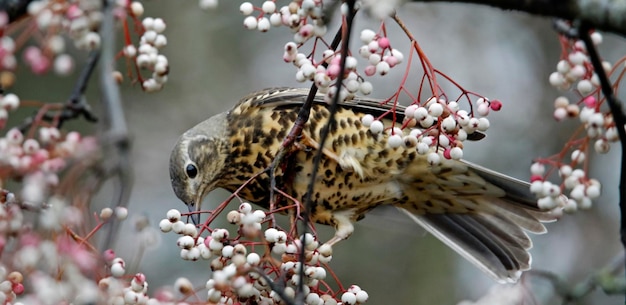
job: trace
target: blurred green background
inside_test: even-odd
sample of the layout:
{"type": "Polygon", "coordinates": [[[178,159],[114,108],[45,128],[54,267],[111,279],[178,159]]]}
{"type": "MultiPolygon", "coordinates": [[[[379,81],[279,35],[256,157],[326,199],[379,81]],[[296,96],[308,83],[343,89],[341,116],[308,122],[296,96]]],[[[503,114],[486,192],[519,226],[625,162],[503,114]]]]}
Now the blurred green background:
{"type": "MultiPolygon", "coordinates": [[[[252,91],[273,86],[303,86],[294,80],[295,68],[282,61],[283,45],[292,38],[287,28],[276,28],[267,33],[244,30],[238,8],[240,1],[221,1],[217,11],[201,11],[195,1],[153,0],[144,2],[147,16],[163,18],[167,24],[168,45],[163,51],[171,62],[169,81],[163,91],[155,94],[142,93],[138,86],[124,85],[122,93],[133,142],[133,160],[135,179],[130,208],[132,214],[147,216],[155,227],[169,208],[185,209],[170,189],[168,167],[170,150],[180,134],[190,127],[214,114],[227,110],[244,95],[252,91]]],[[[531,159],[557,152],[576,124],[557,124],[552,118],[552,101],[559,93],[548,85],[548,76],[555,68],[560,52],[557,36],[552,30],[550,20],[481,6],[454,4],[411,4],[404,5],[399,12],[435,66],[466,88],[504,102],[503,110],[490,116],[491,127],[485,140],[466,145],[465,159],[524,180],[528,179],[531,159]]],[[[464,299],[477,299],[496,283],[444,245],[397,213],[376,213],[357,224],[355,234],[335,248],[331,265],[345,285],[356,284],[369,292],[371,304],[455,304],[464,299]]],[[[609,154],[592,157],[591,175],[603,182],[603,195],[590,211],[564,216],[559,222],[548,225],[549,234],[534,237],[533,268],[551,270],[574,284],[600,268],[621,251],[618,232],[617,186],[618,182],[619,146],[614,146],[609,154]]],[[[145,253],[139,269],[147,275],[151,288],[172,284],[179,275],[187,277],[199,286],[203,286],[210,273],[207,261],[189,262],[181,261],[175,242],[177,237],[171,233],[162,235],[162,243],[145,253]]],[[[15,90],[22,98],[59,102],[65,100],[71,91],[74,78],[58,79],[54,77],[39,78],[21,72],[15,90]]],[[[400,68],[384,78],[375,78],[375,97],[386,97],[394,91],[404,69],[400,68]]],[[[612,62],[624,54],[624,43],[606,34],[600,53],[612,62]]],[[[128,221],[118,239],[118,253],[129,258],[133,255],[131,248],[137,237],[132,234],[132,221],[128,221]]],[[[552,302],[552,292],[547,282],[532,280],[532,289],[544,305],[552,302]]],[[[588,300],[590,304],[619,304],[624,297],[610,297],[595,291],[588,300]]],[[[397,27],[387,23],[392,45],[406,51],[408,44],[401,36],[397,27]]],[[[356,21],[356,35],[364,28],[378,29],[379,23],[361,14],[356,21]]],[[[209,195],[203,204],[204,208],[221,202],[228,193],[220,190],[209,195]]],[[[88,94],[93,105],[98,103],[97,82],[93,82],[88,94]]],[[[100,205],[112,201],[108,186],[99,196],[100,205]]],[[[329,26],[329,33],[334,32],[338,24],[329,26]]]]}

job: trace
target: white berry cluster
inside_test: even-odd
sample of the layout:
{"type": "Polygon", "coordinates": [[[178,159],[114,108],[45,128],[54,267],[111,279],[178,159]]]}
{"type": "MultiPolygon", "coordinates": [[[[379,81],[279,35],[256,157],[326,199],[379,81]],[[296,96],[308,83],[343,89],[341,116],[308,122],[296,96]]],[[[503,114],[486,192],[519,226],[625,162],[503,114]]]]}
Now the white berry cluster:
{"type": "MultiPolygon", "coordinates": [[[[69,36],[75,48],[86,51],[98,50],[101,46],[101,37],[98,31],[103,17],[102,8],[102,1],[92,0],[68,1],[59,1],[43,0],[30,2],[27,8],[27,12],[32,21],[29,26],[23,29],[21,35],[28,31],[39,31],[36,44],[25,46],[23,39],[15,39],[5,34],[19,32],[21,25],[17,23],[8,24],[8,15],[4,12],[0,12],[0,29],[4,29],[0,35],[0,68],[5,71],[14,71],[17,67],[16,53],[21,50],[24,63],[34,74],[44,74],[51,70],[60,75],[69,75],[74,71],[75,63],[73,57],[68,53],[65,36],[69,36]]],[[[152,74],[150,78],[143,79],[138,75],[143,89],[148,92],[160,91],[166,81],[169,70],[167,58],[159,52],[167,44],[167,40],[163,33],[166,25],[161,18],[145,17],[141,23],[141,27],[134,32],[143,33],[137,46],[132,44],[133,38],[129,37],[130,31],[124,32],[127,43],[121,53],[132,60],[140,70],[148,70],[152,74]]],[[[139,1],[121,0],[115,2],[117,6],[115,10],[119,21],[125,24],[126,29],[129,22],[124,17],[131,17],[133,26],[139,24],[138,18],[144,14],[143,5],[139,1]]],[[[121,73],[117,72],[115,77],[122,78],[121,73]]]]}
{"type": "MultiPolygon", "coordinates": [[[[37,209],[38,223],[37,227],[32,227],[32,221],[23,214],[24,205],[20,203],[14,194],[0,188],[0,250],[3,254],[0,264],[0,304],[58,304],[71,302],[99,304],[111,299],[100,291],[92,275],[102,267],[92,249],[82,242],[82,236],[65,234],[79,228],[84,228],[83,218],[85,214],[58,195],[51,197],[44,206],[37,209]]],[[[121,277],[123,273],[123,261],[116,260],[109,265],[113,273],[121,277]]],[[[104,220],[113,214],[112,209],[103,209],[100,219],[104,220]]],[[[124,208],[118,208],[114,211],[119,219],[125,213],[124,208]]],[[[112,261],[104,256],[107,262],[112,261]]]]}
{"type": "MultiPolygon", "coordinates": [[[[162,18],[145,17],[141,22],[143,28],[139,31],[143,33],[141,36],[137,47],[130,42],[130,38],[121,52],[124,56],[134,61],[137,67],[141,70],[150,71],[151,75],[148,79],[143,79],[139,76],[142,88],[147,92],[155,92],[161,90],[168,79],[169,70],[169,66],[167,57],[159,52],[167,45],[167,37],[163,34],[166,29],[166,24],[162,18]]],[[[143,5],[139,2],[130,2],[128,9],[129,14],[134,18],[138,18],[142,16],[144,12],[143,5]]],[[[121,79],[121,73],[117,75],[121,79]]]]}
{"type": "MultiPolygon", "coordinates": [[[[161,230],[165,232],[173,231],[182,235],[176,243],[181,250],[181,257],[186,260],[209,259],[213,274],[206,284],[208,301],[213,303],[228,304],[251,302],[262,304],[283,304],[280,294],[270,288],[267,278],[275,282],[280,281],[285,296],[294,298],[299,282],[304,281],[305,304],[330,305],[339,304],[333,292],[324,290],[327,285],[323,284],[328,272],[322,265],[332,260],[332,247],[326,244],[320,245],[313,235],[308,233],[298,238],[291,237],[285,230],[271,227],[263,230],[263,224],[266,220],[266,213],[260,210],[254,210],[249,203],[244,202],[239,205],[238,209],[230,211],[226,217],[230,223],[238,226],[237,235],[233,236],[227,228],[213,228],[211,234],[205,237],[200,236],[195,226],[181,222],[181,213],[177,210],[168,210],[167,217],[160,222],[161,230]],[[300,251],[304,246],[305,254],[304,267],[299,260],[300,251]],[[304,277],[300,278],[301,267],[304,271],[304,277]],[[263,272],[266,277],[262,276],[258,272],[263,272]]],[[[345,292],[341,304],[359,304],[367,301],[367,292],[355,289],[345,292]]]]}
{"type": "Polygon", "coordinates": [[[72,72],[75,64],[73,58],[67,54],[67,47],[64,39],[58,29],[64,29],[72,40],[75,47],[81,50],[90,51],[100,49],[101,38],[97,31],[102,18],[101,1],[87,0],[71,3],[66,3],[44,0],[31,2],[27,9],[29,14],[34,20],[39,31],[46,33],[51,33],[55,35],[44,35],[44,41],[38,46],[33,45],[24,49],[24,60],[34,74],[44,74],[52,68],[58,75],[66,75],[72,72]]]}
{"type": "MultiPolygon", "coordinates": [[[[126,270],[124,259],[115,256],[113,251],[109,250],[104,252],[104,257],[107,261],[111,275],[103,278],[98,283],[98,288],[101,294],[95,303],[102,304],[139,305],[184,305],[189,304],[176,296],[171,289],[161,288],[152,293],[152,297],[148,293],[148,282],[146,276],[142,273],[137,273],[130,278],[125,274],[126,270]]],[[[194,294],[194,288],[191,282],[186,278],[177,278],[172,288],[184,296],[188,296],[194,294]]]]}
{"type": "Polygon", "coordinates": [[[107,261],[109,267],[110,275],[101,279],[98,283],[98,288],[104,293],[108,304],[125,304],[132,305],[155,304],[162,304],[155,299],[150,299],[148,295],[148,283],[144,274],[138,273],[131,277],[130,283],[125,279],[126,267],[125,261],[121,257],[116,257],[113,251],[109,250],[104,252],[104,257],[107,261]]]}
{"type": "Polygon", "coordinates": [[[560,185],[547,181],[547,175],[544,163],[536,162],[531,165],[531,183],[530,190],[538,199],[538,206],[543,209],[550,210],[558,207],[563,209],[566,212],[574,212],[580,209],[589,209],[592,205],[592,201],[598,198],[601,194],[601,185],[598,180],[587,177],[586,173],[580,166],[584,161],[585,153],[579,150],[574,150],[571,155],[571,162],[567,163],[557,162],[554,166],[558,168],[558,175],[562,181],[560,185]]]}
{"type": "Polygon", "coordinates": [[[210,259],[211,255],[210,251],[207,246],[203,237],[199,237],[196,226],[190,223],[186,223],[181,220],[181,214],[179,210],[172,209],[167,212],[166,218],[161,220],[159,224],[161,231],[165,233],[172,231],[177,234],[182,235],[177,242],[178,247],[181,249],[180,256],[186,260],[197,260],[201,258],[210,259]]]}
{"type": "MultiPolygon", "coordinates": [[[[302,44],[298,44],[296,40],[285,44],[283,59],[294,64],[298,69],[296,73],[296,80],[300,82],[313,81],[322,93],[326,93],[326,100],[331,101],[338,93],[340,102],[353,99],[357,93],[368,95],[372,92],[373,88],[372,84],[364,79],[358,72],[358,57],[348,56],[345,61],[344,79],[340,91],[335,86],[335,81],[340,77],[342,60],[340,54],[333,50],[327,49],[322,54],[322,58],[316,61],[313,54],[308,56],[298,51],[302,44]]],[[[383,76],[389,73],[390,69],[402,62],[404,56],[399,50],[391,48],[388,38],[377,34],[373,31],[367,29],[362,31],[360,37],[364,45],[359,48],[359,54],[366,62],[366,66],[362,72],[367,76],[379,75],[383,76]]]]}
{"type": "Polygon", "coordinates": [[[17,271],[8,272],[7,268],[4,265],[0,264],[0,303],[5,304],[19,304],[15,302],[18,296],[24,292],[23,278],[23,274],[17,271]]]}
{"type": "MultiPolygon", "coordinates": [[[[594,71],[588,56],[584,43],[580,40],[574,42],[566,58],[561,59],[557,64],[556,69],[549,77],[549,81],[551,85],[561,90],[566,90],[573,86],[583,96],[587,96],[599,88],[599,81],[597,75],[594,71]]],[[[591,37],[595,45],[601,44],[603,39],[599,32],[593,32],[591,37]]],[[[611,70],[611,64],[608,62],[603,62],[603,66],[607,73],[611,70]]]]}
{"type": "MultiPolygon", "coordinates": [[[[14,290],[18,294],[16,301],[26,304],[58,304],[73,300],[79,300],[89,303],[99,303],[101,296],[95,281],[90,277],[99,266],[97,266],[97,259],[89,249],[84,245],[79,244],[66,234],[56,235],[52,240],[33,231],[29,232],[22,230],[21,234],[15,237],[20,245],[10,257],[4,258],[2,262],[11,261],[11,266],[23,274],[24,281],[29,289],[18,293],[14,290]]],[[[7,296],[5,288],[0,287],[0,299],[7,296]]],[[[0,286],[10,287],[7,283],[1,283],[0,286]]],[[[4,254],[9,255],[6,251],[4,254]]]]}
{"type": "Polygon", "coordinates": [[[601,111],[600,104],[592,94],[582,99],[581,103],[570,103],[569,99],[564,96],[560,96],[555,99],[555,106],[554,117],[559,121],[566,118],[574,118],[578,117],[586,132],[586,141],[593,140],[593,147],[596,152],[602,154],[607,153],[610,149],[611,143],[619,141],[619,136],[610,111],[604,112],[601,111]]]}
{"type": "MultiPolygon", "coordinates": [[[[342,57],[334,50],[328,49],[323,51],[320,58],[316,58],[315,49],[307,55],[299,49],[308,41],[313,38],[320,39],[326,34],[327,28],[322,19],[323,9],[323,1],[317,0],[305,0],[303,1],[293,1],[286,5],[279,8],[274,1],[264,1],[259,8],[248,1],[241,4],[240,10],[243,15],[247,16],[244,20],[244,26],[248,29],[256,29],[262,32],[268,31],[272,27],[284,26],[289,27],[294,34],[293,40],[285,44],[283,56],[283,60],[294,65],[297,69],[295,77],[298,82],[310,81],[315,83],[321,93],[326,93],[326,101],[332,101],[338,94],[341,101],[350,100],[358,93],[366,95],[371,93],[372,85],[361,77],[357,71],[358,59],[350,55],[346,59],[343,87],[339,89],[335,88],[335,81],[340,75],[342,57]],[[254,16],[255,11],[260,13],[254,16]]],[[[376,74],[383,75],[388,73],[389,69],[402,61],[402,54],[397,50],[390,48],[389,41],[386,37],[378,37],[374,33],[367,43],[371,48],[366,59],[370,64],[364,73],[369,76],[376,74]],[[380,57],[378,62],[374,63],[376,56],[380,57]],[[373,67],[375,73],[370,73],[373,67]]]]}
{"type": "Polygon", "coordinates": [[[255,238],[260,234],[262,227],[261,223],[265,220],[266,214],[263,210],[253,210],[251,205],[246,202],[239,205],[238,210],[230,211],[227,215],[227,219],[231,224],[235,224],[240,226],[240,234],[248,238],[255,238]]]}
{"type": "Polygon", "coordinates": [[[370,132],[376,135],[386,133],[386,143],[391,148],[403,147],[416,149],[419,154],[427,155],[428,161],[431,165],[437,165],[441,162],[441,158],[459,160],[463,157],[463,143],[469,135],[478,132],[485,132],[491,125],[486,117],[491,110],[497,111],[501,109],[502,103],[496,100],[490,101],[482,97],[477,99],[475,111],[468,111],[461,109],[458,102],[432,97],[422,104],[412,104],[404,109],[404,120],[400,126],[396,126],[396,122],[391,122],[380,117],[376,118],[370,114],[364,115],[361,119],[363,125],[369,128],[370,132]]]}
{"type": "Polygon", "coordinates": [[[92,152],[98,148],[94,138],[88,137],[83,138],[78,132],[71,132],[63,136],[58,129],[50,127],[41,127],[37,138],[28,138],[19,130],[15,128],[8,130],[4,136],[0,138],[0,170],[3,178],[21,178],[24,182],[20,200],[29,205],[39,205],[44,202],[49,188],[57,185],[59,181],[58,172],[65,168],[68,159],[79,158],[92,152]]]}
{"type": "MultiPolygon", "coordinates": [[[[602,101],[597,100],[600,84],[583,42],[579,40],[566,43],[567,56],[559,61],[555,70],[548,79],[551,85],[561,90],[575,89],[580,97],[577,102],[572,102],[565,96],[560,96],[555,99],[553,116],[558,122],[570,118],[578,118],[585,130],[581,137],[569,141],[560,153],[547,159],[538,159],[531,167],[531,191],[538,197],[538,204],[541,208],[550,209],[561,206],[565,212],[573,212],[579,209],[587,209],[591,207],[592,201],[600,196],[601,186],[598,180],[587,177],[586,169],[586,156],[592,147],[595,152],[602,154],[607,153],[610,149],[611,143],[619,140],[617,129],[610,111],[602,111],[602,101]],[[547,181],[548,177],[552,170],[545,170],[546,165],[557,171],[561,182],[557,184],[547,181]]],[[[602,43],[602,34],[595,32],[590,35],[595,46],[602,43]]],[[[611,63],[604,61],[603,66],[606,73],[610,74],[612,70],[611,63]]]]}
{"type": "Polygon", "coordinates": [[[301,44],[313,37],[322,37],[326,32],[326,26],[321,19],[323,11],[323,5],[321,0],[313,0],[293,1],[286,5],[279,8],[274,1],[269,0],[263,2],[260,7],[255,7],[251,2],[243,2],[240,6],[240,12],[246,17],[243,23],[244,27],[251,30],[257,30],[263,32],[267,32],[272,27],[287,26],[294,34],[294,42],[301,44]],[[252,14],[256,11],[260,13],[256,16],[252,14]]]}
{"type": "Polygon", "coordinates": [[[372,76],[376,74],[381,75],[385,75],[394,67],[403,61],[404,55],[399,50],[391,48],[390,42],[387,37],[381,36],[372,30],[366,29],[361,32],[360,37],[361,40],[364,45],[360,47],[358,52],[360,56],[367,60],[367,65],[364,71],[365,75],[372,76]]]}

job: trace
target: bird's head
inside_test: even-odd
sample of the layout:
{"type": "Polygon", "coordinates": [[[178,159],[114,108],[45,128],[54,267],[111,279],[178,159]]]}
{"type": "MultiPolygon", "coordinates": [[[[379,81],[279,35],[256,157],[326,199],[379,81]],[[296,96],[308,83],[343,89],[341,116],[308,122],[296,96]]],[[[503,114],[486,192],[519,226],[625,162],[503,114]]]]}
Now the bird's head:
{"type": "MultiPolygon", "coordinates": [[[[226,112],[212,117],[195,126],[180,136],[170,156],[170,176],[172,187],[177,197],[187,205],[190,212],[199,211],[203,197],[216,188],[227,162],[228,152],[229,134],[226,112]]],[[[195,214],[191,217],[195,224],[199,222],[199,214],[195,214]]]]}

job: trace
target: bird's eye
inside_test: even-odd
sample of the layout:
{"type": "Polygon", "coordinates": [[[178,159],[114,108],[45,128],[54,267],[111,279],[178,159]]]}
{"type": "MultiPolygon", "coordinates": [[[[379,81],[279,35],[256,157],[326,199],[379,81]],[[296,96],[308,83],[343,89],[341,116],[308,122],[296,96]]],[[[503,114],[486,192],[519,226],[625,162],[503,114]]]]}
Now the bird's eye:
{"type": "Polygon", "coordinates": [[[196,177],[198,173],[198,171],[195,165],[191,164],[188,164],[186,167],[186,173],[188,177],[192,179],[196,177]]]}

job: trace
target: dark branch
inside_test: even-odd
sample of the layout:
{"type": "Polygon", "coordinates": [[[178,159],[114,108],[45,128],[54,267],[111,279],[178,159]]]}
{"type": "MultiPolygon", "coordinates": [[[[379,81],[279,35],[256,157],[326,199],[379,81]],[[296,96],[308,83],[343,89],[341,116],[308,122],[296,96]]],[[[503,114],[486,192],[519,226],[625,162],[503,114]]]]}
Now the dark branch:
{"type": "MultiPolygon", "coordinates": [[[[303,230],[302,249],[304,249],[305,242],[304,237],[308,228],[309,216],[313,206],[312,199],[315,183],[317,179],[317,174],[323,153],[323,149],[331,129],[335,128],[336,123],[335,116],[338,109],[341,88],[343,84],[343,80],[346,70],[346,60],[349,55],[349,49],[352,30],[353,20],[356,13],[355,8],[355,0],[348,0],[346,3],[348,7],[346,16],[345,27],[342,26],[340,30],[342,39],[341,54],[341,58],[339,76],[335,83],[335,87],[336,91],[329,109],[329,117],[328,121],[320,132],[319,148],[316,152],[313,161],[313,166],[311,174],[311,178],[308,184],[306,194],[304,200],[305,209],[304,213],[303,230]]],[[[304,263],[301,263],[299,273],[301,279],[298,286],[297,300],[299,304],[304,302],[304,296],[301,292],[303,291],[304,267],[304,263]]],[[[302,262],[304,258],[304,250],[300,250],[300,257],[302,262]]]]}
{"type": "MultiPolygon", "coordinates": [[[[84,94],[88,83],[98,62],[99,56],[99,51],[93,51],[90,55],[86,64],[82,71],[70,96],[60,113],[50,112],[46,113],[41,116],[41,119],[48,122],[56,122],[58,124],[54,127],[61,128],[64,122],[69,120],[76,119],[83,116],[88,122],[97,122],[97,117],[91,112],[91,108],[84,98],[84,94]]],[[[23,132],[29,129],[35,121],[37,114],[33,116],[26,118],[18,128],[23,132]]]]}
{"type": "Polygon", "coordinates": [[[526,12],[534,15],[552,17],[570,20],[579,20],[585,23],[589,27],[626,36],[626,0],[612,0],[598,1],[576,0],[410,0],[413,2],[447,2],[470,3],[486,5],[499,8],[506,10],[513,10],[526,12]]]}
{"type": "Polygon", "coordinates": [[[624,113],[621,102],[616,98],[610,81],[602,65],[602,62],[590,36],[591,25],[584,22],[582,22],[579,28],[579,34],[580,38],[584,43],[590,58],[592,64],[600,82],[601,89],[609,106],[614,121],[617,128],[621,146],[621,167],[619,187],[619,204],[621,217],[620,234],[622,245],[626,250],[626,131],[624,127],[626,123],[626,116],[624,113]]]}

